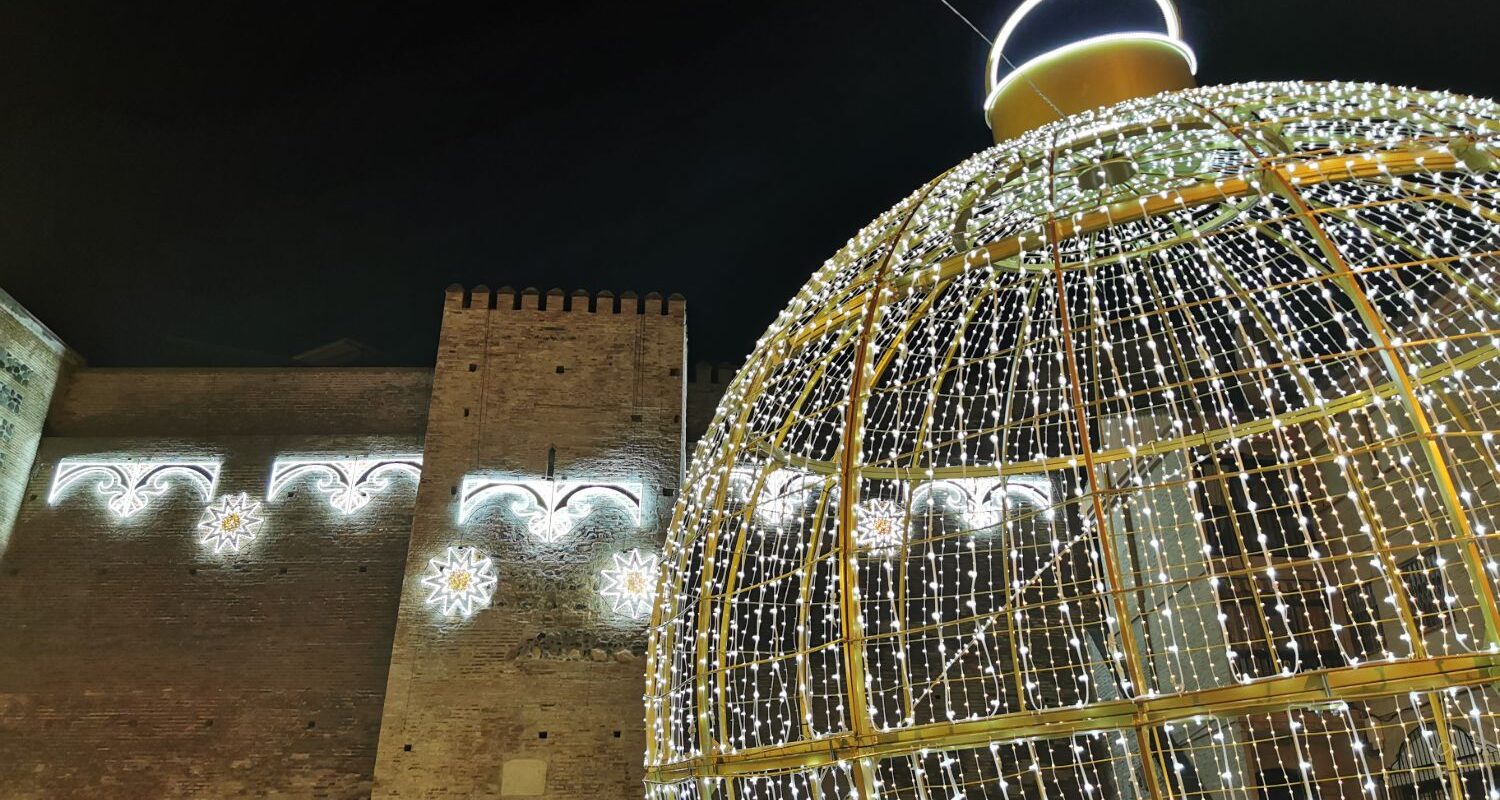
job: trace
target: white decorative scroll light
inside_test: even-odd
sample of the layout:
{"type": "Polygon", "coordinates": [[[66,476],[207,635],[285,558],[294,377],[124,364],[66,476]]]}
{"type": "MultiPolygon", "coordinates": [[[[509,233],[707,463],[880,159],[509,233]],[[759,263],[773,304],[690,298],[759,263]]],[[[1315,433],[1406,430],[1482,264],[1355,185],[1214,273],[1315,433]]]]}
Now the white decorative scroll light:
{"type": "MultiPolygon", "coordinates": [[[[801,518],[810,499],[823,488],[823,478],[808,472],[788,467],[778,467],[765,474],[755,498],[755,513],[758,519],[767,525],[782,525],[789,524],[801,518]]],[[[764,469],[762,465],[740,464],[731,469],[728,487],[728,496],[737,503],[750,503],[759,476],[764,469]]]]}
{"type": "Polygon", "coordinates": [[[624,506],[636,526],[641,525],[643,485],[636,482],[600,482],[538,479],[516,479],[476,476],[468,476],[463,480],[458,520],[460,524],[466,523],[478,509],[503,497],[508,498],[508,508],[526,523],[528,530],[545,543],[555,542],[569,534],[577,524],[591,513],[598,501],[609,501],[624,506]]]}
{"type": "Polygon", "coordinates": [[[949,478],[924,482],[912,489],[912,503],[914,507],[934,506],[962,513],[969,528],[976,529],[991,527],[1018,513],[1022,506],[1031,507],[1043,522],[1054,519],[1051,482],[1046,475],[1028,474],[993,477],[949,478]]]}
{"type": "Polygon", "coordinates": [[[421,454],[345,458],[337,457],[279,457],[273,464],[267,498],[273,499],[291,484],[310,476],[316,478],[316,488],[324,494],[332,507],[344,515],[349,515],[365,507],[374,495],[387,490],[392,477],[404,474],[420,479],[422,460],[421,454]]]}
{"type": "MultiPolygon", "coordinates": [[[[1000,476],[953,478],[920,481],[905,485],[899,492],[900,498],[910,497],[913,508],[934,507],[960,513],[971,530],[991,527],[1029,507],[1043,521],[1053,520],[1052,486],[1046,475],[1027,474],[1000,476]]],[[[728,480],[727,497],[738,504],[754,503],[756,519],[769,526],[790,524],[802,518],[808,509],[811,498],[824,488],[824,477],[791,467],[775,467],[761,477],[766,467],[754,463],[733,466],[728,480]]],[[[862,515],[871,522],[864,533],[856,532],[856,537],[865,536],[864,545],[882,549],[888,543],[886,534],[876,532],[876,527],[882,530],[893,513],[891,508],[877,507],[867,501],[862,515]],[[875,539],[881,539],[881,545],[875,547],[875,539]]],[[[880,501],[899,504],[899,499],[880,501]]]]}
{"type": "Polygon", "coordinates": [[[650,612],[654,596],[658,565],[658,557],[654,554],[643,554],[639,549],[633,549],[627,553],[612,554],[613,568],[602,570],[600,574],[603,584],[600,595],[610,602],[613,611],[634,618],[643,617],[650,612]]]}
{"type": "Polygon", "coordinates": [[[141,461],[121,460],[105,460],[69,457],[59,462],[48,498],[48,504],[56,504],[73,484],[93,480],[96,490],[107,499],[107,506],[118,518],[128,518],[145,509],[153,499],[162,495],[179,481],[197,489],[205,501],[212,498],[221,466],[217,459],[177,458],[141,461]]]}
{"type": "Polygon", "coordinates": [[[488,605],[499,580],[491,559],[475,548],[467,546],[449,546],[443,555],[429,560],[430,572],[420,583],[431,591],[425,603],[430,606],[438,606],[442,614],[449,616],[456,615],[467,618],[480,608],[488,605]]]}

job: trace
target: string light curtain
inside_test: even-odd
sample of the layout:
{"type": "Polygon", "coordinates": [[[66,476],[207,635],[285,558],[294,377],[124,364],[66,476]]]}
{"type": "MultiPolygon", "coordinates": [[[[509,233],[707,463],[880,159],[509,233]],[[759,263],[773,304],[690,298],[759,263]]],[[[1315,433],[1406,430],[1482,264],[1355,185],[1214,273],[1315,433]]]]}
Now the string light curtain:
{"type": "Polygon", "coordinates": [[[1365,84],[1264,83],[1179,91],[1070,117],[983,152],[920,189],[861,232],[821,268],[758,342],[694,456],[661,565],[647,676],[648,796],[663,798],[1500,798],[1500,622],[1496,605],[1500,390],[1500,204],[1495,144],[1500,108],[1484,100],[1365,84]]]}

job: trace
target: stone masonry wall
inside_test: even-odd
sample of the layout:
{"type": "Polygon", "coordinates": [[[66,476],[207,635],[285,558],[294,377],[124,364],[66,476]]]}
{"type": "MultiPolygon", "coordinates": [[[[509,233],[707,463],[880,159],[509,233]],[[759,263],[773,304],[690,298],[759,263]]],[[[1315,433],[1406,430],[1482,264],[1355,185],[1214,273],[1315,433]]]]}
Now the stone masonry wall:
{"type": "Polygon", "coordinates": [[[393,651],[375,778],[375,798],[470,798],[532,795],[553,798],[636,798],[642,793],[644,621],[619,615],[599,596],[599,572],[612,564],[612,555],[635,548],[658,553],[683,466],[684,308],[681,298],[598,296],[526,293],[449,288],[427,427],[426,472],[419,492],[393,651]],[[463,477],[479,473],[525,480],[545,480],[551,462],[555,480],[630,481],[644,483],[644,512],[639,527],[622,507],[600,502],[569,534],[548,545],[532,534],[505,502],[488,506],[462,526],[456,520],[463,477]],[[500,583],[490,604],[467,619],[440,616],[420,583],[430,559],[457,545],[475,546],[495,559],[500,583]]]}
{"type": "Polygon", "coordinates": [[[4,291],[0,289],[0,554],[4,551],[11,527],[24,493],[35,451],[40,441],[52,394],[61,374],[81,362],[61,341],[4,291]]]}
{"type": "Polygon", "coordinates": [[[68,455],[137,460],[173,456],[222,457],[215,496],[241,492],[262,499],[277,456],[420,452],[431,373],[424,370],[276,369],[272,370],[81,370],[59,391],[10,543],[0,558],[0,793],[7,798],[364,797],[369,793],[415,490],[412,479],[398,476],[367,507],[343,518],[308,479],[264,504],[261,534],[240,552],[217,555],[200,545],[196,527],[207,503],[191,484],[177,480],[136,515],[117,518],[88,480],[47,504],[57,462],[68,455]]]}

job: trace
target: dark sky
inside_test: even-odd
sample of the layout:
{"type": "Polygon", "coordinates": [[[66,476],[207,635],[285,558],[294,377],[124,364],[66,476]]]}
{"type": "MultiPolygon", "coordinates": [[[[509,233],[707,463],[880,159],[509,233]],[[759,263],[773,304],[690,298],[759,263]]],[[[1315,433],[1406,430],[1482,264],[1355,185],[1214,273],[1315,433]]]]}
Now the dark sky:
{"type": "MultiPolygon", "coordinates": [[[[990,143],[979,111],[986,46],[937,0],[805,0],[801,2],[493,2],[474,8],[431,3],[205,2],[182,4],[10,2],[0,8],[0,283],[96,365],[258,363],[349,335],[380,349],[389,363],[431,363],[443,287],[450,283],[676,292],[687,295],[693,359],[738,360],[811,271],[868,221],[929,178],[990,143]]],[[[1263,78],[1366,79],[1494,96],[1500,84],[1495,4],[1461,0],[1185,0],[1180,5],[1204,84],[1263,78]]],[[[1074,24],[1079,9],[1127,8],[1149,21],[1155,6],[1146,0],[1067,0],[1023,29],[1015,54],[1074,24]]],[[[989,33],[999,27],[1015,0],[951,0],[989,33]]]]}

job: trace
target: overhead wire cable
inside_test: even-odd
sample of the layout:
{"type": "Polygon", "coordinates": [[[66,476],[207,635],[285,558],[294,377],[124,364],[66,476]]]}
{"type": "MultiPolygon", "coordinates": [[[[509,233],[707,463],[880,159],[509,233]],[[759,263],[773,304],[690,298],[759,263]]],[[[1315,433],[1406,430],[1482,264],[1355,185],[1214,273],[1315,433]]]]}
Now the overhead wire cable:
{"type": "MultiPolygon", "coordinates": [[[[947,0],[938,0],[980,37],[986,43],[993,47],[993,40],[947,0]]],[[[1060,120],[1066,117],[1057,105],[1025,74],[1020,74],[1021,79],[1049,106],[1060,120]]],[[[1002,61],[1014,72],[1018,69],[1008,56],[1001,52],[1000,56],[1002,61]]]]}

